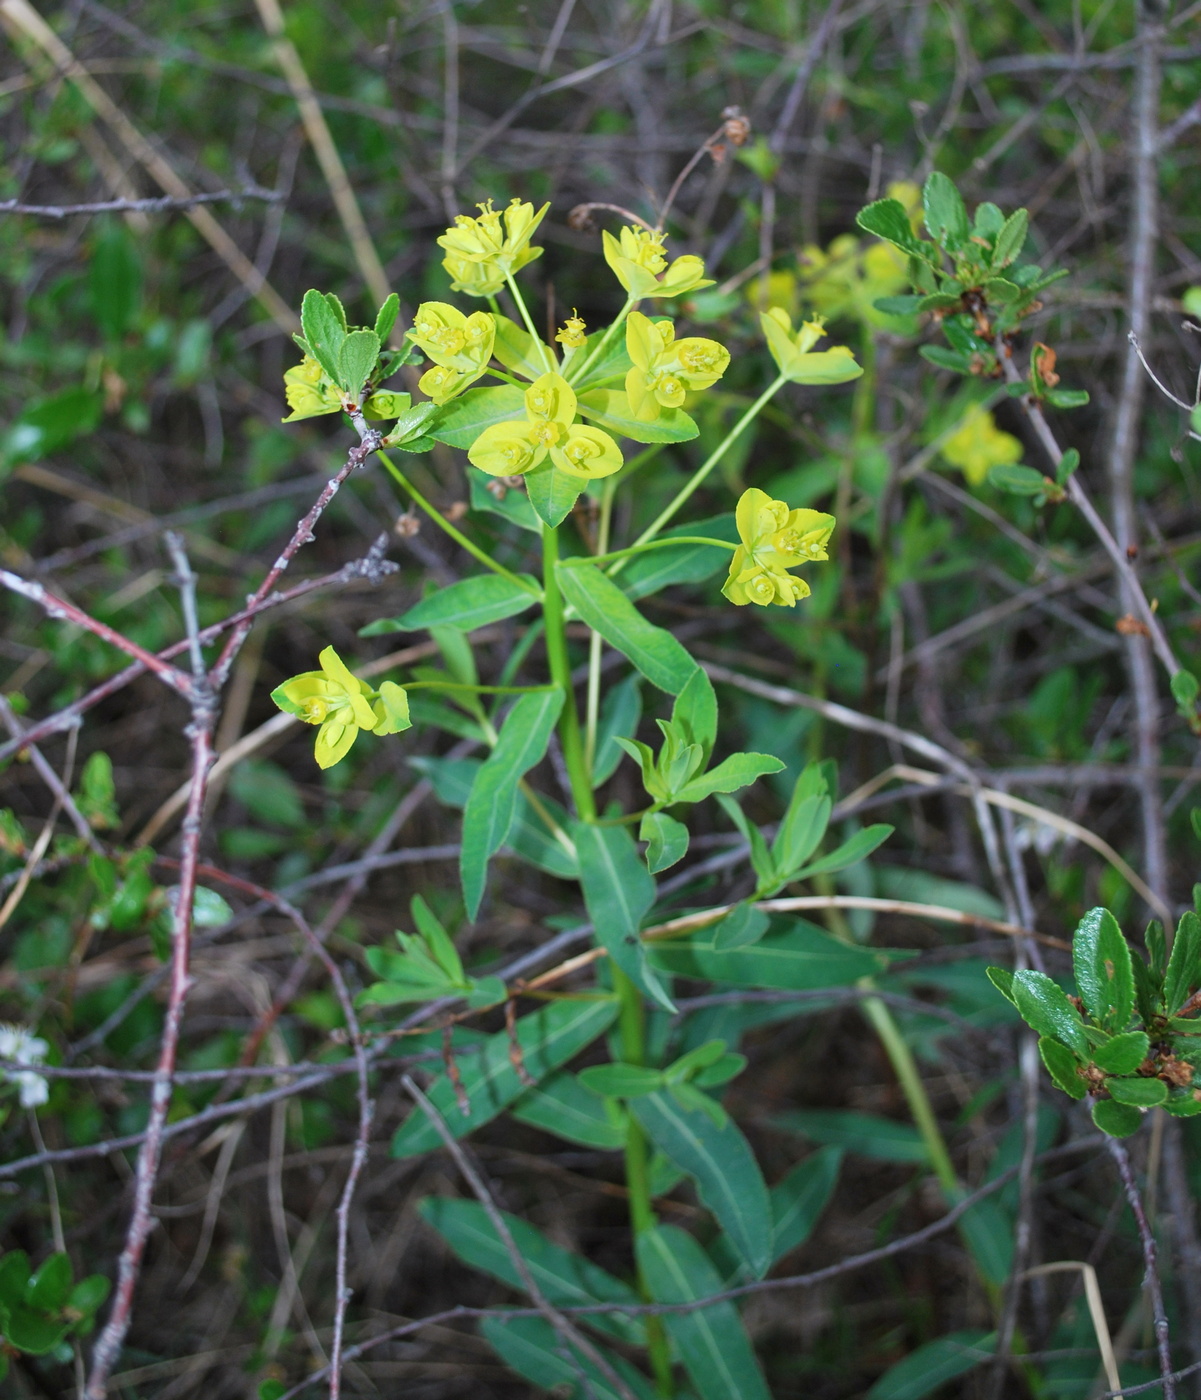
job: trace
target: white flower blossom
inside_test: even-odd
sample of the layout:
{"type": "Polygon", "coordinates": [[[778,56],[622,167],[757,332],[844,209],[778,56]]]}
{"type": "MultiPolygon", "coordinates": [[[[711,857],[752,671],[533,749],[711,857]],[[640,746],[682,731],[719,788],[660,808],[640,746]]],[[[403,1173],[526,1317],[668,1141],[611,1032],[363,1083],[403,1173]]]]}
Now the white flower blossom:
{"type": "MultiPolygon", "coordinates": [[[[15,1025],[0,1023],[0,1060],[13,1061],[20,1065],[38,1065],[44,1063],[49,1047],[46,1041],[31,1034],[27,1029],[15,1025]]],[[[47,1102],[49,1095],[49,1087],[46,1078],[30,1070],[0,1070],[0,1082],[7,1081],[15,1085],[18,1091],[20,1103],[23,1108],[35,1108],[47,1102]]]]}

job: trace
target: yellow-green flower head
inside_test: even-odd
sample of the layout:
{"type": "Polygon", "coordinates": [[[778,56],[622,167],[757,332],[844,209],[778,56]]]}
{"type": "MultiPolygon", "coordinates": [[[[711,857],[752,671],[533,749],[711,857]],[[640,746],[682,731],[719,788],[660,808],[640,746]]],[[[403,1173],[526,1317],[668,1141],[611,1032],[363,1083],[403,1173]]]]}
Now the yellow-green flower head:
{"type": "Polygon", "coordinates": [[[619,281],[632,298],[676,296],[714,284],[711,278],[706,280],[704,262],[696,255],[684,255],[668,263],[664,245],[667,234],[660,231],[651,231],[635,226],[621,228],[619,238],[615,238],[606,230],[602,235],[604,256],[619,281]]]}
{"type": "Polygon", "coordinates": [[[419,388],[438,404],[446,403],[484,373],[492,355],[495,338],[495,320],[490,312],[476,312],[468,316],[449,303],[427,302],[419,305],[413,324],[406,334],[435,365],[419,379],[419,388]]]}
{"type": "Polygon", "coordinates": [[[327,378],[316,360],[306,354],[300,365],[291,368],[284,373],[285,391],[286,400],[292,411],[282,422],[289,422],[340,411],[344,392],[327,378]]]}
{"type": "Polygon", "coordinates": [[[486,427],[467,453],[471,464],[493,476],[521,475],[533,469],[549,457],[556,468],[572,476],[588,479],[604,478],[620,469],[623,460],[617,442],[605,431],[575,421],[577,403],[575,394],[563,376],[550,371],[534,381],[524,395],[527,417],[525,421],[508,421],[486,427]]]}
{"type": "Polygon", "coordinates": [[[542,248],[528,245],[549,207],[548,203],[536,212],[533,205],[514,198],[502,212],[494,211],[491,199],[479,205],[480,216],[457,215],[454,224],[437,241],[447,252],[442,264],[452,277],[452,289],[479,296],[494,295],[508,278],[542,254],[542,248]]]}
{"type": "Polygon", "coordinates": [[[719,342],[699,337],[687,337],[676,341],[673,324],[668,320],[655,322],[636,310],[627,318],[626,331],[627,351],[633,363],[624,380],[632,411],[640,420],[650,422],[659,418],[662,408],[676,408],[682,405],[687,391],[710,388],[724,372],[730,361],[729,352],[719,342]]]}
{"type": "Polygon", "coordinates": [[[272,699],[280,709],[308,723],[320,726],[315,743],[315,757],[319,767],[326,769],[340,761],[349,751],[361,729],[387,735],[410,727],[407,693],[393,682],[384,682],[377,693],[350,672],[332,647],[326,647],[320,654],[321,671],[298,674],[272,691],[272,699]]]}
{"type": "Polygon", "coordinates": [[[572,315],[555,335],[555,341],[562,344],[568,349],[578,349],[586,343],[586,323],[578,316],[578,312],[573,309],[572,315]]]}
{"type": "Polygon", "coordinates": [[[760,321],[771,354],[781,374],[792,382],[814,385],[828,385],[846,382],[860,377],[864,372],[847,346],[834,346],[824,352],[813,352],[812,347],[825,335],[824,322],[820,317],[804,322],[799,331],[793,331],[790,317],[784,309],[776,307],[760,314],[760,321]]]}
{"type": "Polygon", "coordinates": [[[834,516],[809,509],[790,509],[785,502],[774,499],[755,487],[742,494],[736,510],[736,523],[741,542],[732,559],[723,594],[738,606],[749,604],[791,606],[811,593],[807,583],[786,571],[802,563],[828,559],[827,546],[835,524],[834,516]]]}
{"type": "Polygon", "coordinates": [[[1023,445],[1019,439],[997,427],[993,414],[978,404],[973,404],[968,410],[960,427],[941,445],[941,454],[947,462],[960,469],[971,485],[978,486],[985,481],[992,467],[1020,462],[1023,452],[1023,445]]]}

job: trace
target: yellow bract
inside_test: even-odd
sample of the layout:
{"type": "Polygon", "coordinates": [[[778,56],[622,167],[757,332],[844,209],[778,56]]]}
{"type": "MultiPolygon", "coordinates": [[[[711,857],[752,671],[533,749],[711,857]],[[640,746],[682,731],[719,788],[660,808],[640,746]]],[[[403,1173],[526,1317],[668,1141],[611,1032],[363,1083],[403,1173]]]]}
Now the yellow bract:
{"type": "Polygon", "coordinates": [[[694,255],[684,255],[668,263],[664,245],[667,234],[659,231],[652,232],[633,225],[620,229],[619,238],[615,238],[606,230],[602,236],[604,257],[631,298],[675,296],[713,284],[712,279],[706,279],[703,260],[694,255]]]}
{"type": "Polygon", "coordinates": [[[723,594],[736,605],[754,604],[791,606],[811,593],[807,582],[786,572],[803,562],[828,559],[827,545],[835,524],[834,516],[809,509],[789,509],[786,503],[772,498],[757,488],[750,488],[741,495],[736,511],[736,523],[741,542],[732,559],[723,594]]]}
{"type": "Polygon", "coordinates": [[[860,377],[863,371],[848,347],[835,345],[825,352],[812,353],[812,348],[825,334],[823,318],[815,317],[803,323],[799,331],[794,332],[787,312],[780,307],[760,314],[760,321],[771,354],[781,374],[792,382],[814,385],[828,385],[846,382],[860,377]]]}
{"type": "Polygon", "coordinates": [[[687,390],[707,389],[721,377],[729,363],[730,354],[719,342],[698,337],[675,340],[674,325],[668,320],[654,322],[640,312],[630,312],[626,327],[626,347],[633,366],[626,375],[625,384],[632,411],[641,421],[652,422],[659,418],[662,409],[682,406],[687,390]]]}
{"type": "Polygon", "coordinates": [[[292,411],[282,422],[289,422],[339,411],[342,407],[343,391],[329,380],[316,360],[306,354],[300,365],[291,368],[284,373],[285,391],[286,400],[292,411]]]}
{"type": "Polygon", "coordinates": [[[457,215],[454,224],[437,241],[447,252],[442,264],[452,277],[452,289],[477,296],[495,295],[511,276],[542,254],[542,247],[529,247],[530,240],[547,211],[549,203],[536,212],[533,205],[514,198],[503,211],[494,211],[491,199],[477,206],[481,211],[478,217],[457,215]]]}
{"type": "Polygon", "coordinates": [[[361,730],[384,734],[398,733],[410,726],[408,699],[404,688],[385,680],[377,693],[351,673],[331,646],[320,652],[321,671],[298,674],[275,689],[271,697],[280,709],[308,723],[320,725],[315,744],[315,757],[319,767],[326,769],[340,761],[349,751],[361,730]]]}
{"type": "Polygon", "coordinates": [[[471,464],[493,476],[521,475],[538,466],[549,456],[554,466],[570,475],[589,480],[608,476],[620,469],[623,460],[617,442],[605,431],[575,422],[577,403],[575,393],[561,375],[551,372],[538,377],[524,394],[527,420],[502,422],[485,428],[467,453],[471,464]]]}
{"type": "Polygon", "coordinates": [[[1019,462],[1023,454],[1023,445],[1019,439],[997,427],[992,413],[976,403],[969,408],[959,429],[944,442],[940,450],[944,459],[961,470],[971,485],[978,486],[984,483],[992,466],[1013,464],[1019,462]]]}
{"type": "Polygon", "coordinates": [[[419,380],[419,388],[438,404],[446,403],[484,373],[493,352],[496,329],[492,313],[477,312],[467,316],[449,303],[427,302],[419,305],[412,327],[405,333],[435,364],[419,380]]]}
{"type": "Polygon", "coordinates": [[[579,317],[577,312],[573,309],[572,315],[555,335],[555,341],[562,344],[568,349],[578,349],[586,343],[586,323],[579,317]]]}

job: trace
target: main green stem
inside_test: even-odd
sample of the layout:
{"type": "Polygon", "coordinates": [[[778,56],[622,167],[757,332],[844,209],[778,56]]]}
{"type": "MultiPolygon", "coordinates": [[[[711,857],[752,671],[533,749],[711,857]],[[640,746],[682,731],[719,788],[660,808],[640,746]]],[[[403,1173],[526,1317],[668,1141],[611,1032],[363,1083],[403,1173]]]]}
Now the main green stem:
{"type": "MultiPolygon", "coordinates": [[[[555,570],[560,555],[556,528],[543,526],[543,609],[549,666],[552,679],[563,691],[564,701],[559,723],[559,733],[576,808],[582,821],[595,821],[597,814],[590,773],[579,724],[567,648],[563,604],[555,570]]],[[[656,1225],[650,1189],[648,1142],[632,1113],[628,1118],[625,1164],[631,1224],[635,1238],[656,1225]]],[[[645,1011],[640,991],[615,965],[612,972],[619,1003],[618,1028],[622,1059],[629,1063],[645,1063],[645,1011]]],[[[648,1315],[646,1322],[648,1352],[658,1392],[665,1397],[673,1393],[669,1347],[660,1318],[648,1315]]],[[[650,1301],[650,1294],[639,1271],[639,1287],[643,1297],[650,1301]]]]}

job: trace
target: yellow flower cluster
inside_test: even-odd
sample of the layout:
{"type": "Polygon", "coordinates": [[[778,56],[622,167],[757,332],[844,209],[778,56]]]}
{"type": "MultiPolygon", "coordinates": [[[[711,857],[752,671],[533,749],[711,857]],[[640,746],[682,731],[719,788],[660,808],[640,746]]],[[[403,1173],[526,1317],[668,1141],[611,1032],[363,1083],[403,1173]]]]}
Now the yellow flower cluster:
{"type": "Polygon", "coordinates": [[[811,593],[807,583],[787,571],[805,562],[828,559],[827,545],[835,524],[834,516],[809,509],[789,509],[786,503],[772,498],[757,487],[744,491],[735,512],[740,544],[733,556],[723,595],[739,607],[747,604],[793,606],[811,593]]]}
{"type": "Polygon", "coordinates": [[[494,295],[504,286],[507,279],[542,254],[543,248],[528,246],[550,204],[535,212],[533,205],[514,198],[502,212],[494,210],[490,199],[477,206],[481,211],[479,216],[457,215],[453,226],[435,241],[447,251],[442,263],[452,279],[452,289],[481,297],[494,295]]]}
{"type": "Polygon", "coordinates": [[[803,323],[799,330],[794,332],[789,315],[783,308],[774,308],[759,315],[770,352],[781,374],[792,382],[811,385],[830,385],[846,382],[860,377],[863,371],[848,347],[839,345],[822,352],[813,352],[813,346],[825,335],[824,318],[816,317],[803,323]]]}
{"type": "Polygon", "coordinates": [[[524,395],[527,419],[502,422],[486,427],[468,451],[468,459],[474,466],[493,476],[523,475],[541,464],[549,456],[554,466],[569,475],[589,480],[608,476],[620,469],[623,459],[617,442],[603,430],[576,422],[577,395],[559,373],[547,372],[534,381],[524,395]]]}
{"type": "Polygon", "coordinates": [[[1019,439],[997,427],[993,414],[977,403],[968,408],[960,427],[941,445],[941,454],[948,463],[960,469],[971,486],[980,486],[987,478],[990,469],[995,466],[1012,464],[1020,461],[1023,454],[1023,445],[1019,439]]]}
{"type": "Polygon", "coordinates": [[[682,255],[669,263],[665,250],[666,233],[632,226],[621,228],[619,238],[615,238],[606,230],[602,235],[604,256],[613,272],[632,299],[651,297],[673,297],[714,284],[706,278],[703,260],[695,255],[682,255]]]}
{"type": "Polygon", "coordinates": [[[384,681],[377,692],[351,673],[332,647],[327,647],[318,655],[322,670],[297,675],[275,689],[271,697],[278,707],[307,723],[320,726],[315,743],[315,759],[321,769],[332,767],[348,753],[361,729],[383,735],[401,732],[411,726],[407,692],[394,682],[384,681]]]}
{"type": "Polygon", "coordinates": [[[670,320],[654,322],[640,312],[630,312],[626,327],[626,348],[633,365],[626,375],[625,386],[633,414],[642,421],[652,422],[659,418],[662,408],[677,408],[683,404],[687,391],[710,388],[724,372],[730,361],[729,351],[718,342],[700,337],[687,337],[676,341],[674,327],[670,320]]]}
{"type": "Polygon", "coordinates": [[[301,364],[284,372],[285,398],[292,412],[282,421],[290,422],[340,411],[344,392],[328,378],[316,360],[305,354],[301,364]]]}
{"type": "Polygon", "coordinates": [[[435,365],[419,379],[419,388],[437,404],[443,404],[457,395],[485,372],[493,352],[496,330],[494,317],[489,312],[476,312],[468,316],[449,303],[427,302],[419,305],[412,327],[405,333],[435,365]]]}

